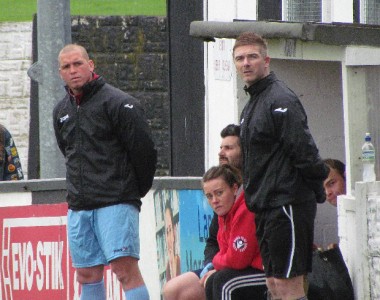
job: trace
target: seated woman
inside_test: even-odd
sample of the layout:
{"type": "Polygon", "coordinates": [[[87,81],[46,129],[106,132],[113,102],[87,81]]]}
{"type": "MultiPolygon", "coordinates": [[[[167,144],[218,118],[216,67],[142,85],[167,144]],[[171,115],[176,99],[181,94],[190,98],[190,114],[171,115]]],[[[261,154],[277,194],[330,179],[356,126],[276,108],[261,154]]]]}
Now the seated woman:
{"type": "MultiPolygon", "coordinates": [[[[219,229],[217,235],[219,250],[214,257],[211,264],[207,265],[205,269],[200,275],[201,279],[194,282],[195,273],[188,275],[184,274],[180,276],[186,276],[191,277],[192,297],[180,297],[174,298],[170,291],[172,285],[183,283],[175,278],[168,282],[163,291],[164,299],[169,300],[174,299],[178,300],[203,299],[234,299],[245,300],[263,299],[266,290],[265,277],[262,267],[262,262],[256,237],[254,214],[248,211],[244,199],[244,194],[241,187],[242,179],[239,171],[228,165],[221,165],[208,170],[203,177],[202,183],[204,192],[210,205],[218,216],[219,229]],[[196,297],[195,292],[199,293],[196,297]]],[[[183,287],[188,290],[189,286],[183,287]]]]}
{"type": "Polygon", "coordinates": [[[208,170],[203,177],[203,189],[210,205],[218,216],[219,227],[217,238],[220,250],[213,258],[212,263],[214,270],[208,271],[201,281],[205,285],[207,299],[262,299],[265,291],[266,291],[265,278],[262,268],[262,262],[256,237],[256,232],[254,214],[247,209],[245,202],[241,184],[242,182],[240,174],[237,170],[228,165],[222,165],[208,170]],[[224,281],[235,278],[234,282],[226,286],[224,281]],[[250,287],[243,288],[243,282],[250,287]]]}

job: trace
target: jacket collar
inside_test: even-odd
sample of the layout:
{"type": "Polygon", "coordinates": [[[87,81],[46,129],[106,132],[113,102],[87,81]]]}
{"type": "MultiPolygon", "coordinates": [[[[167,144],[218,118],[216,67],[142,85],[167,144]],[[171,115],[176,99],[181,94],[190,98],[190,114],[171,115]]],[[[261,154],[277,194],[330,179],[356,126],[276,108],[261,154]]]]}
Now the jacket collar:
{"type": "Polygon", "coordinates": [[[261,79],[252,85],[248,87],[246,85],[244,88],[245,92],[250,94],[251,96],[256,95],[260,93],[271,83],[278,80],[275,74],[271,71],[269,75],[261,79]]]}
{"type": "Polygon", "coordinates": [[[223,216],[219,217],[223,222],[227,223],[235,214],[235,213],[240,206],[243,201],[244,203],[244,190],[240,191],[240,188],[237,193],[237,195],[235,201],[233,205],[227,214],[223,216]]]}
{"type": "MultiPolygon", "coordinates": [[[[81,101],[80,102],[82,103],[89,98],[95,93],[106,83],[103,77],[101,76],[97,76],[97,77],[90,81],[85,84],[82,89],[82,93],[80,96],[81,101]]],[[[67,92],[71,97],[75,99],[76,98],[71,91],[67,85],[66,84],[65,88],[67,92]]]]}

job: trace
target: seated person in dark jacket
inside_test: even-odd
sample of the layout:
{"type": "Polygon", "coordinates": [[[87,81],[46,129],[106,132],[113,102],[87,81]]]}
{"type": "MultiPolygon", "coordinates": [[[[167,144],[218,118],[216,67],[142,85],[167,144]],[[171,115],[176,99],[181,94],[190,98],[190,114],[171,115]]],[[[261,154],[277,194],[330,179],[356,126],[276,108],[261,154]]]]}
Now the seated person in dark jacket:
{"type": "Polygon", "coordinates": [[[19,156],[16,146],[12,137],[10,133],[4,126],[0,124],[0,181],[20,180],[24,179],[23,173],[19,156]]]}

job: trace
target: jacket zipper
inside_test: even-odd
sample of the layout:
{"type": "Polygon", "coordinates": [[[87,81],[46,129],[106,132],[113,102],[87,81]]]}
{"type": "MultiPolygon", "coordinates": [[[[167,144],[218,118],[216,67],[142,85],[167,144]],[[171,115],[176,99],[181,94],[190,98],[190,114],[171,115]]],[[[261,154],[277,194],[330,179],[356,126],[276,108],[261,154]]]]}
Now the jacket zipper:
{"type": "Polygon", "coordinates": [[[77,138],[77,148],[79,152],[80,150],[79,161],[79,178],[80,186],[79,195],[83,194],[82,193],[83,181],[82,159],[82,153],[81,153],[83,150],[81,146],[82,142],[82,134],[80,130],[80,105],[78,104],[76,108],[77,108],[77,113],[76,124],[75,128],[77,135],[76,140],[77,138]]]}

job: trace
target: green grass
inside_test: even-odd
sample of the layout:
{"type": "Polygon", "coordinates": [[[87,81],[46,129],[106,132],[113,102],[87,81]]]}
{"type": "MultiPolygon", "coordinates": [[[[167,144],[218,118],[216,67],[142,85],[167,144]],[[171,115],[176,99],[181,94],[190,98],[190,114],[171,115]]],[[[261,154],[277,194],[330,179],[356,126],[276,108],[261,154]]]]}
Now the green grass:
{"type": "MultiPolygon", "coordinates": [[[[166,16],[166,0],[71,0],[70,5],[71,15],[97,15],[101,16],[114,15],[145,15],[166,16]]],[[[0,22],[15,22],[30,21],[33,19],[33,15],[37,12],[37,0],[0,0],[0,22]]]]}

